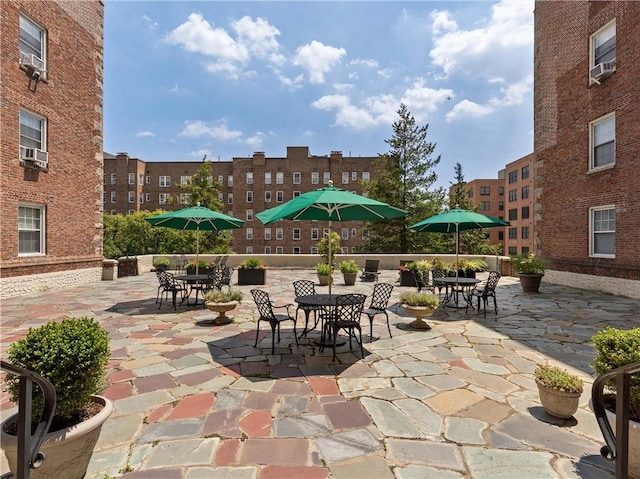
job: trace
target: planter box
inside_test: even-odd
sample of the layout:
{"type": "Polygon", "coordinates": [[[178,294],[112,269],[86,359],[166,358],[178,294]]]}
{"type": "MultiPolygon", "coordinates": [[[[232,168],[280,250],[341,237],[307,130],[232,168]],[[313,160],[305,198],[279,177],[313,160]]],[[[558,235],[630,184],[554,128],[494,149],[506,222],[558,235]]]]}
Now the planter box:
{"type": "Polygon", "coordinates": [[[404,286],[417,287],[414,277],[411,271],[400,271],[400,286],[404,286]]]}
{"type": "Polygon", "coordinates": [[[238,285],[264,285],[266,280],[266,269],[238,269],[238,285]]]}

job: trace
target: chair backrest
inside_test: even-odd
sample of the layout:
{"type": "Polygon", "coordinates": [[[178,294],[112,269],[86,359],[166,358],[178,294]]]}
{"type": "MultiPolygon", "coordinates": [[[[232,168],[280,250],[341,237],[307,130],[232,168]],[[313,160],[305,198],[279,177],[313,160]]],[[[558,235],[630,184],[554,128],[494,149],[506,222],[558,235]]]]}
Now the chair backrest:
{"type": "Polygon", "coordinates": [[[233,274],[234,268],[230,266],[226,266],[222,268],[222,272],[220,282],[220,286],[225,285],[230,286],[232,274],[233,274]]]}
{"type": "Polygon", "coordinates": [[[298,297],[303,296],[312,295],[316,294],[315,289],[315,282],[310,280],[298,280],[293,282],[294,292],[295,296],[298,297]]]}
{"type": "Polygon", "coordinates": [[[359,323],[366,298],[366,295],[362,294],[344,294],[336,297],[336,306],[334,309],[334,320],[341,322],[350,322],[359,323]]]}
{"type": "Polygon", "coordinates": [[[429,281],[429,271],[420,270],[421,269],[410,270],[414,278],[415,283],[419,290],[426,288],[430,286],[429,281]]]}
{"type": "Polygon", "coordinates": [[[501,276],[499,272],[497,271],[490,271],[489,274],[487,281],[484,287],[484,292],[485,294],[492,293],[494,292],[497,285],[501,276]]]}
{"type": "Polygon", "coordinates": [[[220,268],[224,268],[228,259],[229,255],[225,255],[221,257],[219,265],[220,268]]]}
{"type": "Polygon", "coordinates": [[[373,260],[367,259],[365,261],[365,266],[364,271],[367,272],[377,272],[379,267],[379,260],[377,259],[373,260]]]}
{"type": "Polygon", "coordinates": [[[272,308],[272,304],[269,297],[268,293],[262,290],[256,289],[252,289],[251,292],[258,310],[261,319],[268,320],[274,318],[274,314],[272,308]]]}
{"type": "Polygon", "coordinates": [[[371,309],[382,310],[386,309],[393,289],[393,285],[386,283],[376,283],[373,290],[370,306],[371,309]]]}
{"type": "Polygon", "coordinates": [[[156,271],[156,275],[160,286],[163,286],[166,282],[166,271],[156,271]]]}
{"type": "Polygon", "coordinates": [[[435,268],[437,269],[433,269],[431,273],[434,280],[446,277],[447,272],[443,269],[435,268]]]}
{"type": "Polygon", "coordinates": [[[175,278],[173,274],[166,271],[163,274],[162,284],[165,289],[173,289],[181,287],[181,285],[175,278]]]}

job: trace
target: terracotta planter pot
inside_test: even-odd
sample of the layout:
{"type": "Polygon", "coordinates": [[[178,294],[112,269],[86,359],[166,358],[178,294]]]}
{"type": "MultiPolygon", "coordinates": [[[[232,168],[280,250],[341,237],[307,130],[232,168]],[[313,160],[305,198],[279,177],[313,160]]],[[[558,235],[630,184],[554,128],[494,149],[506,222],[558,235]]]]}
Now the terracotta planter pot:
{"type": "Polygon", "coordinates": [[[224,325],[232,323],[232,318],[226,316],[226,313],[236,308],[239,303],[235,301],[219,303],[206,301],[205,303],[205,307],[210,310],[219,313],[218,317],[212,320],[212,325],[224,325]]]}
{"type": "Polygon", "coordinates": [[[576,393],[561,391],[547,386],[537,379],[536,378],[536,383],[538,386],[539,394],[541,403],[547,413],[552,416],[565,419],[571,418],[577,410],[579,404],[579,400],[582,393],[576,393]]]}
{"type": "Polygon", "coordinates": [[[528,274],[520,273],[519,276],[521,285],[523,292],[538,292],[541,281],[543,275],[534,273],[535,274],[528,274]]]}
{"type": "MultiPolygon", "coordinates": [[[[45,440],[40,449],[45,455],[45,460],[40,468],[30,470],[30,479],[49,479],[53,478],[80,479],[84,477],[103,424],[109,417],[114,407],[110,400],[101,396],[92,396],[93,401],[104,405],[103,409],[95,416],[73,427],[49,433],[45,436],[45,440]]],[[[2,445],[11,471],[15,473],[17,469],[17,436],[5,433],[5,426],[17,420],[17,413],[4,421],[0,432],[2,445]]]]}
{"type": "Polygon", "coordinates": [[[428,330],[432,328],[422,319],[425,317],[430,317],[434,313],[437,308],[428,307],[424,306],[413,306],[402,304],[403,308],[409,315],[417,317],[413,322],[409,323],[409,326],[415,329],[428,330]]]}

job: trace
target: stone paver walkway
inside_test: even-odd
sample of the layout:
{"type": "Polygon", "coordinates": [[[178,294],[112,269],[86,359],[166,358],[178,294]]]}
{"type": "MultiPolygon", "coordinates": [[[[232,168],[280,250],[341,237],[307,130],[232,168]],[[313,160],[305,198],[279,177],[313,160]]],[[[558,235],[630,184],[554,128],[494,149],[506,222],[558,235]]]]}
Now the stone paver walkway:
{"type": "MultiPolygon", "coordinates": [[[[399,287],[397,271],[381,271],[380,281],[395,284],[389,313],[393,338],[389,338],[383,315],[374,321],[374,342],[365,344],[365,358],[346,344],[338,349],[338,362],[331,363],[332,350],[318,351],[315,331],[295,345],[290,325],[283,325],[282,339],[272,356],[269,326],[263,325],[255,348],[255,309],[248,286],[237,287],[245,292],[243,304],[230,313],[235,323],[217,328],[206,323],[217,314],[201,308],[156,306],[157,281],[153,273],[2,301],[1,353],[31,327],[70,316],[91,315],[109,330],[112,352],[106,396],[114,401],[115,411],[102,430],[86,479],[100,479],[111,476],[126,479],[199,479],[220,478],[249,479],[410,479],[613,478],[613,467],[598,454],[603,441],[588,403],[593,377],[589,366],[594,354],[589,337],[606,326],[629,328],[640,326],[640,301],[542,283],[541,294],[522,294],[517,278],[502,278],[497,289],[499,313],[488,312],[486,318],[476,312],[444,308],[428,319],[431,331],[411,331],[401,328],[413,320],[396,304],[399,293],[413,288],[399,287]],[[537,363],[560,364],[587,381],[578,411],[572,420],[557,420],[543,413],[532,373],[537,363]]],[[[270,270],[264,287],[277,301],[293,301],[292,280],[315,277],[310,270],[270,270]]],[[[336,274],[335,292],[372,292],[373,282],[346,288],[336,274]]],[[[0,404],[3,417],[16,410],[4,392],[0,404]]],[[[300,312],[298,326],[301,331],[305,318],[300,312]]],[[[363,316],[364,332],[368,332],[368,320],[363,316]]],[[[8,471],[3,458],[1,473],[8,471]]]]}

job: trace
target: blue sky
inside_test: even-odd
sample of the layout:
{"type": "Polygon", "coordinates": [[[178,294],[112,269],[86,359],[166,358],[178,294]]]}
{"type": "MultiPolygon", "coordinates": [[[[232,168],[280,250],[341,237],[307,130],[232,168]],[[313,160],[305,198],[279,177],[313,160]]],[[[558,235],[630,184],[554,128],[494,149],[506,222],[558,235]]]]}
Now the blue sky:
{"type": "Polygon", "coordinates": [[[235,156],[249,156],[255,151],[264,151],[267,156],[286,156],[286,146],[309,146],[313,155],[325,155],[340,149],[344,155],[371,156],[386,152],[399,105],[404,102],[420,125],[429,124],[428,140],[435,143],[441,161],[437,169],[439,185],[448,186],[453,180],[455,163],[461,163],[465,179],[496,178],[499,168],[533,151],[533,0],[471,1],[352,2],[234,1],[205,2],[173,1],[105,1],[104,150],[110,153],[123,152],[146,161],[195,161],[203,158],[229,160],[235,156]]]}

